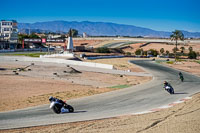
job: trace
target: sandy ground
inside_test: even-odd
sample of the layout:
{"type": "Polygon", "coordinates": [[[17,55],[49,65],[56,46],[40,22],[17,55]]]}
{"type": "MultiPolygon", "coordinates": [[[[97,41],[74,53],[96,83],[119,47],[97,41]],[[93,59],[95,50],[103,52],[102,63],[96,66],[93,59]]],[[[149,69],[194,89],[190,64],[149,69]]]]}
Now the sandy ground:
{"type": "MultiPolygon", "coordinates": [[[[194,74],[200,76],[200,64],[196,62],[194,61],[196,60],[185,60],[187,61],[182,61],[175,64],[167,64],[168,66],[181,70],[194,74]]],[[[166,64],[165,62],[164,64],[166,64]]]]}
{"type": "Polygon", "coordinates": [[[65,100],[80,97],[87,96],[119,89],[120,85],[129,85],[129,86],[143,83],[151,80],[151,77],[142,77],[119,75],[107,74],[91,72],[86,72],[84,71],[80,73],[75,71],[72,67],[67,67],[44,65],[38,65],[36,63],[23,71],[16,71],[15,68],[22,68],[26,67],[25,62],[16,62],[12,63],[6,62],[8,63],[0,64],[0,111],[4,111],[22,108],[37,105],[45,104],[49,102],[48,100],[49,96],[55,96],[65,100]],[[17,75],[12,71],[15,71],[19,74],[17,75]],[[29,72],[28,69],[32,69],[29,72]],[[118,85],[119,87],[113,87],[118,85]],[[12,104],[12,106],[8,105],[12,104]]]}
{"type": "Polygon", "coordinates": [[[106,59],[90,60],[85,60],[89,62],[101,63],[105,64],[109,64],[113,65],[115,69],[122,70],[129,70],[133,72],[145,72],[145,71],[136,65],[133,64],[128,62],[130,60],[138,60],[141,58],[135,58],[128,57],[124,58],[120,58],[114,59],[116,58],[106,59]]]}
{"type": "MultiPolygon", "coordinates": [[[[104,42],[106,40],[91,39],[93,40],[81,39],[76,40],[78,39],[73,39],[73,45],[76,46],[82,46],[80,45],[85,46],[93,46],[94,47],[100,43],[104,42]]],[[[66,43],[50,43],[51,46],[63,46],[68,44],[68,40],[67,39],[66,43]]]]}
{"type": "MultiPolygon", "coordinates": [[[[77,39],[77,38],[73,40],[74,47],[75,46],[87,46],[85,47],[91,46],[95,48],[101,47],[107,44],[121,42],[126,42],[121,40],[105,39],[95,39],[95,38],[90,40],[86,39],[77,39]]],[[[158,51],[160,51],[161,48],[164,48],[165,52],[167,50],[171,53],[174,51],[172,50],[175,46],[175,44],[173,45],[174,44],[158,43],[151,43],[143,47],[141,47],[144,51],[146,51],[150,49],[154,49],[158,51]]],[[[190,46],[194,48],[192,49],[197,52],[200,52],[200,44],[198,43],[192,43],[188,41],[185,41],[185,43],[183,42],[178,45],[179,52],[181,52],[180,46],[185,48],[184,52],[187,53],[190,51],[188,49],[190,46]]],[[[125,52],[129,52],[134,54],[135,51],[140,48],[141,45],[146,43],[143,42],[135,42],[135,43],[128,45],[131,47],[123,49],[125,52]]],[[[56,45],[65,46],[64,42],[63,44],[53,44],[56,45]]],[[[130,40],[129,42],[131,42],[130,40]]]]}
{"type": "Polygon", "coordinates": [[[87,46],[93,46],[93,47],[99,44],[100,43],[104,42],[104,40],[86,40],[82,39],[84,40],[73,40],[73,45],[76,46],[84,45],[87,46]]]}
{"type": "MultiPolygon", "coordinates": [[[[169,45],[157,43],[152,43],[144,47],[142,47],[144,51],[151,49],[157,49],[155,50],[160,51],[161,48],[164,48],[165,52],[167,50],[171,52],[173,52],[172,49],[176,46],[174,45],[169,45]]],[[[194,48],[192,49],[197,52],[199,52],[200,50],[199,46],[200,44],[196,45],[191,44],[185,45],[181,44],[183,45],[179,45],[177,46],[180,51],[181,51],[180,47],[185,47],[185,48],[184,52],[188,53],[190,51],[188,49],[190,46],[194,48]]]]}
{"type": "MultiPolygon", "coordinates": [[[[16,133],[27,132],[33,132],[31,133],[37,132],[41,133],[46,132],[69,132],[76,133],[81,132],[86,133],[101,132],[105,133],[109,132],[122,133],[120,132],[133,133],[200,133],[200,92],[199,94],[194,95],[191,100],[186,101],[171,108],[166,109],[156,112],[147,114],[135,115],[129,115],[123,116],[107,119],[95,120],[82,122],[78,122],[62,124],[44,126],[25,128],[10,130],[0,130],[0,132],[4,132],[7,133],[12,132],[16,133]]],[[[1,84],[5,84],[6,80],[10,80],[6,82],[12,83],[11,76],[14,80],[19,79],[13,83],[13,87],[12,92],[19,87],[19,91],[23,85],[20,84],[20,80],[24,81],[26,78],[29,82],[28,78],[36,82],[40,82],[40,85],[52,83],[51,86],[55,83],[56,89],[55,91],[53,86],[52,89],[52,94],[58,94],[58,96],[63,96],[58,91],[63,92],[62,89],[66,87],[65,84],[69,85],[73,85],[83,86],[79,84],[67,83],[70,82],[64,79],[58,79],[61,77],[52,78],[51,76],[47,80],[44,76],[40,78],[32,76],[26,76],[6,74],[2,74],[2,69],[1,72],[0,78],[5,79],[3,83],[0,79],[1,84]],[[18,76],[18,78],[15,77],[18,76]],[[19,82],[19,85],[17,83],[19,82]]],[[[180,67],[183,65],[179,65],[175,64],[170,67],[174,67],[185,70],[189,72],[198,73],[199,67],[193,67],[193,63],[190,62],[186,63],[186,67],[180,67]],[[187,67],[191,67],[193,69],[187,69],[187,67]]],[[[35,89],[37,90],[38,86],[31,90],[29,85],[29,90],[26,89],[27,94],[31,94],[31,98],[35,96],[41,96],[42,92],[46,95],[45,90],[46,87],[44,87],[41,93],[42,86],[39,90],[38,88],[38,93],[35,89]],[[30,93],[34,93],[33,95],[30,93]]],[[[89,85],[89,89],[85,85],[81,91],[86,89],[86,94],[82,95],[88,95],[88,90],[100,90],[99,88],[93,86],[94,88],[90,87],[93,85],[89,85]]],[[[118,64],[120,69],[123,69],[124,67],[120,66],[119,64],[125,63],[125,70],[126,69],[129,69],[129,64],[126,64],[125,62],[130,59],[124,59],[124,62],[122,61],[118,64]]],[[[108,62],[112,64],[115,64],[119,59],[115,59],[117,61],[111,60],[100,60],[97,62],[108,62]]],[[[2,63],[0,68],[11,68],[11,66],[2,66],[2,63]]],[[[73,86],[74,91],[71,92],[75,93],[73,92],[79,91],[74,88],[77,88],[73,86]]],[[[71,87],[67,88],[67,92],[71,87]]],[[[2,98],[2,92],[0,92],[2,98]]],[[[138,71],[143,71],[142,69],[138,71]]],[[[23,73],[28,73],[27,71],[23,73]]],[[[15,106],[20,106],[19,104],[15,106]]],[[[8,88],[6,84],[6,88],[8,88]]]]}
{"type": "Polygon", "coordinates": [[[104,41],[103,41],[94,46],[94,48],[102,47],[103,46],[107,44],[120,42],[124,42],[125,41],[112,40],[106,40],[104,41]]]}
{"type": "MultiPolygon", "coordinates": [[[[176,46],[174,45],[169,45],[161,43],[151,43],[145,46],[141,47],[144,51],[148,51],[150,49],[154,49],[158,51],[160,51],[161,48],[164,48],[164,51],[168,51],[167,50],[171,53],[173,53],[173,50],[172,49],[176,46]]],[[[181,52],[181,49],[179,48],[183,47],[185,48],[184,53],[188,53],[190,51],[188,50],[190,46],[192,47],[194,51],[199,52],[200,52],[200,44],[196,44],[188,43],[189,44],[184,44],[186,45],[182,44],[177,46],[179,50],[178,52],[181,52]]],[[[139,47],[143,44],[145,43],[137,43],[135,44],[131,44],[129,48],[123,49],[125,52],[135,53],[136,50],[141,48],[139,47]]]]}

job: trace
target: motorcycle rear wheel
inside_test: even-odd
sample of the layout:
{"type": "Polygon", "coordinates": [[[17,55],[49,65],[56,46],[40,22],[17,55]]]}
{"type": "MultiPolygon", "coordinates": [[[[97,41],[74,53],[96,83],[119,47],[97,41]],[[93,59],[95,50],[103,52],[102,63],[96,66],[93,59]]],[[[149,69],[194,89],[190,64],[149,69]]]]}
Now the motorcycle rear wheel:
{"type": "Polygon", "coordinates": [[[68,105],[64,107],[70,111],[68,112],[74,112],[74,108],[70,105],[68,105]]]}
{"type": "Polygon", "coordinates": [[[174,89],[172,88],[171,87],[170,94],[174,94],[174,89]]]}

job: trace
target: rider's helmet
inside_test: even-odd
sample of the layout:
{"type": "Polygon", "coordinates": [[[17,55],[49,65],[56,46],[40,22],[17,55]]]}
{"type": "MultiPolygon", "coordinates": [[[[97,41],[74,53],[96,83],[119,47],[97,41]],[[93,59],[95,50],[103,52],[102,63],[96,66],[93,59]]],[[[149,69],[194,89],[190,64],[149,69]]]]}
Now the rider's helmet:
{"type": "Polygon", "coordinates": [[[165,86],[167,83],[167,81],[164,81],[165,86]]]}
{"type": "Polygon", "coordinates": [[[51,95],[49,98],[50,103],[53,99],[54,99],[51,95]]]}

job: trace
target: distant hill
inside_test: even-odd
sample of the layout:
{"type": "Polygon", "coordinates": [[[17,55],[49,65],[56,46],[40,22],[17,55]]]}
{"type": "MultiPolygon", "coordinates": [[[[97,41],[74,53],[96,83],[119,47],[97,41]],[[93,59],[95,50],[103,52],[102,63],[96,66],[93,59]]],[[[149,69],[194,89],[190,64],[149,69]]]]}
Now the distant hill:
{"type": "MultiPolygon", "coordinates": [[[[94,22],[84,21],[80,22],[74,21],[50,21],[46,22],[26,23],[19,23],[18,26],[20,32],[29,32],[29,28],[32,33],[32,31],[40,33],[47,33],[51,31],[52,32],[59,32],[63,33],[64,32],[68,32],[70,28],[76,29],[80,32],[78,33],[81,34],[84,32],[85,32],[89,35],[94,36],[118,36],[116,35],[125,36],[135,36],[154,37],[169,37],[171,34],[171,32],[160,31],[156,31],[151,29],[129,25],[112,23],[104,22],[94,22]]],[[[191,32],[183,31],[185,37],[189,37],[198,38],[200,37],[200,32],[191,32]]]]}

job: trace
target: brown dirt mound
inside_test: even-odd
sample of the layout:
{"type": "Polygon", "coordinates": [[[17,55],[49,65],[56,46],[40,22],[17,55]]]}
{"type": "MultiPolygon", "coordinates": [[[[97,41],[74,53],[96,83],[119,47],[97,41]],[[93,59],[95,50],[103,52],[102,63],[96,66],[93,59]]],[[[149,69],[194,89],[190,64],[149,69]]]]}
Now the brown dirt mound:
{"type": "Polygon", "coordinates": [[[63,72],[73,74],[79,73],[83,73],[71,67],[67,67],[67,70],[63,72]]]}

